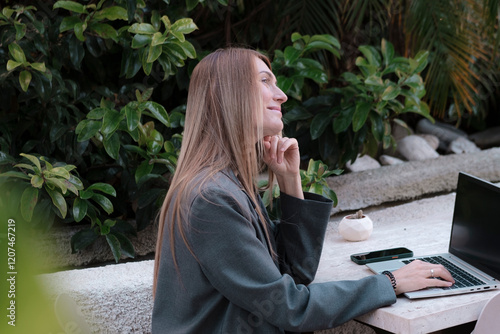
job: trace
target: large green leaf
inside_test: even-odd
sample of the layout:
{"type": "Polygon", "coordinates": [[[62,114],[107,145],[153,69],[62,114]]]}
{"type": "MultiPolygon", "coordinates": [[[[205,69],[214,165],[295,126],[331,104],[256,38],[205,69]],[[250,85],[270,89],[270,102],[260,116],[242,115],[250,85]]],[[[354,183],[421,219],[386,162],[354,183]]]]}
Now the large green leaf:
{"type": "Polygon", "coordinates": [[[81,14],[85,14],[87,13],[86,6],[83,5],[75,1],[65,1],[62,0],[58,1],[54,4],[53,9],[62,8],[72,12],[75,12],[81,14]]]}
{"type": "Polygon", "coordinates": [[[26,180],[31,180],[31,178],[27,175],[21,172],[13,171],[8,171],[6,172],[0,173],[0,177],[11,177],[18,178],[26,180]]]}
{"type": "Polygon", "coordinates": [[[99,236],[95,233],[93,229],[87,228],[88,229],[83,229],[75,233],[71,238],[71,249],[73,254],[79,251],[84,249],[92,244],[97,240],[99,236]]]}
{"type": "Polygon", "coordinates": [[[136,170],[135,175],[135,180],[138,185],[141,181],[141,179],[150,174],[154,166],[154,164],[150,164],[148,160],[145,160],[140,164],[136,170]]]}
{"type": "Polygon", "coordinates": [[[148,110],[153,114],[155,118],[165,125],[165,126],[170,127],[169,117],[167,112],[163,106],[158,103],[151,101],[147,101],[143,103],[144,108],[148,110]]]}
{"type": "Polygon", "coordinates": [[[97,190],[106,194],[116,197],[116,191],[113,186],[110,185],[110,184],[98,182],[93,184],[86,188],[88,189],[85,190],[97,190]]]}
{"type": "Polygon", "coordinates": [[[143,48],[144,47],[152,43],[152,39],[151,35],[135,34],[132,40],[131,47],[135,49],[143,48]]]}
{"type": "Polygon", "coordinates": [[[28,90],[29,86],[30,83],[32,79],[32,75],[30,71],[24,70],[23,72],[22,70],[19,76],[19,82],[23,91],[25,92],[28,90]]]}
{"type": "Polygon", "coordinates": [[[132,258],[136,257],[135,256],[135,250],[133,245],[129,238],[124,234],[116,231],[111,231],[110,234],[111,235],[115,236],[118,241],[119,241],[121,249],[121,253],[126,256],[132,258]]]}
{"type": "Polygon", "coordinates": [[[158,59],[158,58],[162,53],[162,45],[154,45],[156,46],[150,45],[148,52],[147,62],[150,63],[152,63],[158,59]]]}
{"type": "Polygon", "coordinates": [[[183,18],[178,20],[171,25],[171,32],[176,32],[184,34],[188,34],[198,29],[198,28],[194,22],[191,18],[183,18]]]}
{"type": "Polygon", "coordinates": [[[97,121],[89,120],[82,120],[77,126],[75,133],[78,135],[77,140],[80,142],[88,140],[97,134],[102,125],[102,123],[97,121]]]}
{"type": "Polygon", "coordinates": [[[92,23],[89,27],[91,31],[95,32],[96,34],[104,39],[111,39],[116,41],[118,36],[118,34],[116,30],[110,25],[105,23],[92,23]]]}
{"type": "Polygon", "coordinates": [[[283,119],[287,121],[287,122],[291,122],[299,120],[305,120],[311,118],[313,115],[305,108],[299,105],[294,107],[290,110],[284,113],[283,119]]]}
{"type": "Polygon", "coordinates": [[[331,120],[333,116],[332,112],[331,111],[328,111],[315,115],[311,123],[310,128],[311,139],[316,139],[320,137],[328,126],[331,124],[331,120]]]}
{"type": "Polygon", "coordinates": [[[106,234],[105,236],[107,241],[109,245],[116,263],[118,263],[120,258],[121,258],[121,247],[120,243],[118,239],[115,235],[110,234],[106,234]]]}
{"type": "Polygon", "coordinates": [[[74,218],[76,222],[80,222],[85,216],[87,212],[88,208],[88,204],[87,200],[81,199],[77,197],[76,197],[73,203],[73,218],[74,218]]]}
{"type": "Polygon", "coordinates": [[[118,20],[122,20],[126,21],[128,18],[127,11],[125,8],[118,6],[111,6],[109,7],[103,8],[102,10],[98,11],[94,14],[94,19],[99,21],[102,20],[106,19],[111,21],[118,20]]]}
{"type": "Polygon", "coordinates": [[[381,46],[381,50],[383,58],[384,64],[387,68],[392,61],[395,53],[393,44],[389,42],[385,39],[382,39],[381,46]]]}
{"type": "Polygon", "coordinates": [[[52,202],[57,209],[58,209],[61,214],[62,217],[65,218],[67,213],[67,204],[63,196],[59,191],[50,189],[50,187],[46,186],[44,188],[47,192],[51,198],[52,202]]]}
{"type": "Polygon", "coordinates": [[[120,142],[119,134],[115,132],[114,133],[110,135],[106,135],[103,141],[103,144],[105,149],[109,156],[116,160],[119,158],[120,142]]]}
{"type": "Polygon", "coordinates": [[[13,59],[17,62],[23,64],[27,62],[26,57],[24,52],[22,48],[16,43],[9,43],[8,46],[9,52],[13,59]]]}
{"type": "Polygon", "coordinates": [[[98,204],[109,214],[111,214],[113,211],[114,210],[113,205],[109,199],[103,195],[94,193],[92,196],[92,200],[93,200],[98,204]]]}
{"type": "Polygon", "coordinates": [[[381,66],[381,60],[380,55],[376,49],[374,47],[366,45],[361,45],[358,49],[362,52],[366,59],[369,65],[372,66],[377,67],[377,68],[381,66]]]}
{"type": "Polygon", "coordinates": [[[396,98],[400,93],[401,92],[401,88],[397,86],[393,85],[389,85],[384,91],[382,94],[381,99],[385,101],[392,100],[396,98]]]}
{"type": "Polygon", "coordinates": [[[31,187],[27,187],[23,192],[21,199],[21,213],[24,219],[29,222],[31,221],[33,215],[34,209],[37,203],[38,199],[38,189],[36,188],[31,187]]]}
{"type": "Polygon", "coordinates": [[[302,50],[299,50],[291,46],[287,46],[285,49],[284,54],[285,64],[286,66],[290,66],[295,63],[300,56],[302,52],[302,50]]]}
{"type": "Polygon", "coordinates": [[[157,31],[151,24],[145,23],[135,23],[127,30],[130,32],[135,34],[152,35],[156,33],[157,31]]]}
{"type": "Polygon", "coordinates": [[[353,127],[353,131],[356,132],[360,130],[364,125],[365,124],[368,117],[368,115],[371,109],[371,104],[366,102],[360,102],[356,103],[356,109],[354,113],[352,121],[353,127]]]}
{"type": "Polygon", "coordinates": [[[67,16],[65,17],[64,17],[60,24],[59,29],[61,33],[69,30],[73,30],[76,24],[81,22],[80,18],[77,16],[67,16]]]}
{"type": "Polygon", "coordinates": [[[355,112],[355,106],[351,106],[351,107],[343,109],[340,113],[339,116],[334,119],[333,124],[333,129],[336,134],[344,132],[349,126],[353,120],[353,116],[355,112]]]}
{"type": "Polygon", "coordinates": [[[101,131],[104,135],[108,135],[111,134],[116,131],[116,130],[119,126],[120,122],[124,119],[125,115],[123,113],[116,111],[113,109],[107,109],[106,113],[104,114],[102,124],[101,131]]]}

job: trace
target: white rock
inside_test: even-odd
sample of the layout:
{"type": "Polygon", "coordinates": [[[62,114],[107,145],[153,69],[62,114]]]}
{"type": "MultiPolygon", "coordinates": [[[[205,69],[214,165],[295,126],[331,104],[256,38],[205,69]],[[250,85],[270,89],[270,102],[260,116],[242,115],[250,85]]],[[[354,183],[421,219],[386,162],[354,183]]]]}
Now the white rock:
{"type": "Polygon", "coordinates": [[[466,133],[452,125],[436,121],[435,123],[431,123],[429,120],[424,118],[420,120],[417,124],[416,128],[416,132],[419,133],[431,134],[439,138],[439,148],[445,151],[449,144],[449,143],[459,137],[467,137],[466,133]]]}
{"type": "Polygon", "coordinates": [[[387,155],[381,155],[379,158],[380,163],[383,165],[394,165],[403,163],[404,161],[395,157],[394,157],[387,155]]]}
{"type": "Polygon", "coordinates": [[[477,152],[481,150],[476,146],[476,144],[475,143],[465,138],[461,137],[459,137],[450,143],[448,150],[448,151],[457,154],[468,153],[477,152]]]}
{"type": "Polygon", "coordinates": [[[419,136],[415,135],[411,135],[402,139],[398,142],[397,151],[405,158],[409,161],[425,160],[439,157],[439,154],[429,145],[425,139],[419,136]]]}
{"type": "Polygon", "coordinates": [[[346,169],[350,171],[351,172],[357,172],[371,169],[375,169],[381,167],[380,163],[378,161],[371,157],[367,155],[362,155],[364,156],[358,156],[356,160],[351,164],[349,161],[346,165],[346,169]]]}
{"type": "Polygon", "coordinates": [[[430,146],[435,150],[437,150],[439,147],[440,141],[438,137],[434,135],[428,134],[420,134],[418,135],[425,139],[430,146]]]}

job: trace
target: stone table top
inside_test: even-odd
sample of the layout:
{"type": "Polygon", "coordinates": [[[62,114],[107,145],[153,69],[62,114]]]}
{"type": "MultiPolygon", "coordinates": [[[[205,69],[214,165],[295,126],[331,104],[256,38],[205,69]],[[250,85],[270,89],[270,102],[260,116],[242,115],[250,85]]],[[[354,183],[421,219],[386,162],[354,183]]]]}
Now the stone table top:
{"type": "MultiPolygon", "coordinates": [[[[328,228],[317,274],[314,282],[321,282],[333,280],[358,279],[373,274],[366,266],[356,264],[350,260],[350,254],[389,248],[406,247],[412,250],[415,256],[446,252],[448,248],[455,195],[451,194],[438,196],[392,207],[379,209],[367,212],[374,224],[373,232],[368,240],[357,242],[349,242],[344,240],[338,232],[337,228],[342,216],[332,218],[328,228]]],[[[375,310],[356,319],[362,322],[395,333],[427,333],[447,328],[477,320],[482,308],[491,297],[500,292],[500,289],[482,292],[443,297],[413,300],[400,296],[395,304],[375,310]]]]}

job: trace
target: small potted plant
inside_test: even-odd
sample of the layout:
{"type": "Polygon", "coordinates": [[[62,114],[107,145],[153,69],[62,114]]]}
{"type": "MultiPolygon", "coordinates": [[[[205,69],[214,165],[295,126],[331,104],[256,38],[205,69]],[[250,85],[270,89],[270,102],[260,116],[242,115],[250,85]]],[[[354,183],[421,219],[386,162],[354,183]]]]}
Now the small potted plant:
{"type": "Polygon", "coordinates": [[[360,241],[365,240],[369,238],[372,232],[373,228],[373,221],[366,215],[365,215],[361,209],[354,214],[350,215],[344,217],[339,224],[338,230],[341,235],[345,240],[350,241],[360,241]]]}

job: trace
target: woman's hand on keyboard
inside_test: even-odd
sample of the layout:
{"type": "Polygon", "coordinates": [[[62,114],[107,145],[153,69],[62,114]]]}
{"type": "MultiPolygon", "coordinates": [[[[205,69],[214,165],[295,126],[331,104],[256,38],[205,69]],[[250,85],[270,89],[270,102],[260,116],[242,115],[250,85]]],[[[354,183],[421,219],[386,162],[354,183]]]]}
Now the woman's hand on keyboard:
{"type": "Polygon", "coordinates": [[[416,260],[403,267],[393,272],[393,274],[396,280],[396,294],[419,290],[431,287],[449,287],[453,285],[455,281],[449,272],[441,265],[437,264],[433,264],[418,260],[416,260]]]}

